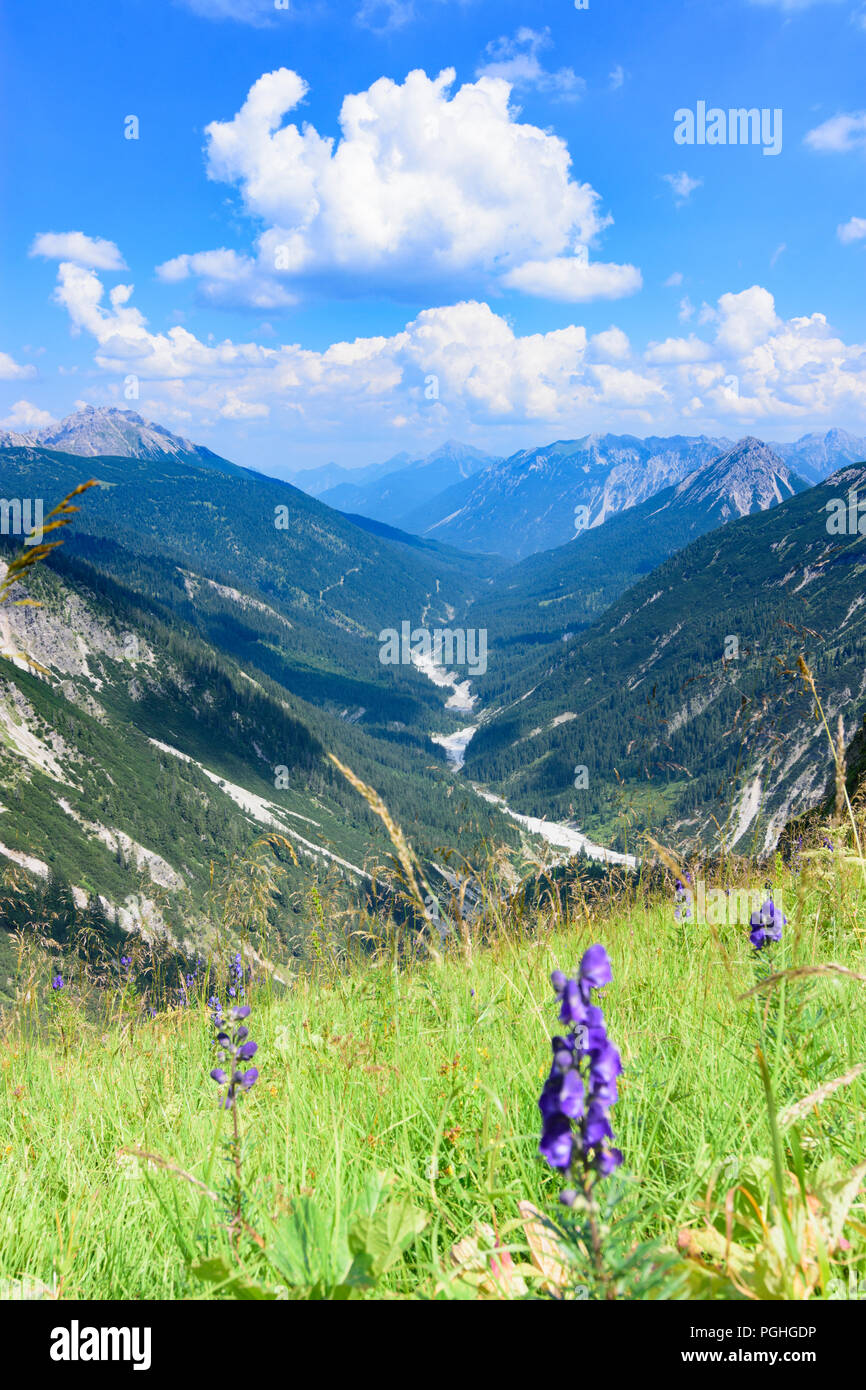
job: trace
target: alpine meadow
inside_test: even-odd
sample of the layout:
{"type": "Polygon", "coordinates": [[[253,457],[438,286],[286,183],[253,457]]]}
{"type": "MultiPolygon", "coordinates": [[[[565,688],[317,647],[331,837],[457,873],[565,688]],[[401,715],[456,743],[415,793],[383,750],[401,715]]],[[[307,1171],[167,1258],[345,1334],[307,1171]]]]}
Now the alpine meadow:
{"type": "MultiPolygon", "coordinates": [[[[537,0],[105,0],[36,6],[4,5],[3,309],[0,342],[0,1310],[52,1377],[78,1362],[194,1372],[224,1303],[413,1304],[575,1304],[582,1367],[607,1375],[718,1362],[835,1370],[854,1355],[857,1303],[866,1299],[866,136],[863,0],[734,0],[726,6],[537,0]]],[[[237,1341],[284,1357],[292,1311],[261,1308],[237,1327],[237,1341]]]]}

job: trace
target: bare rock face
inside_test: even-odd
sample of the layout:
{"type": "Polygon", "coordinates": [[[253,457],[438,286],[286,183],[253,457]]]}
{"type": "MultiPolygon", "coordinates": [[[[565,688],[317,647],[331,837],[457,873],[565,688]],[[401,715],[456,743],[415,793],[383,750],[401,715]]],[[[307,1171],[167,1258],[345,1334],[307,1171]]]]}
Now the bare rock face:
{"type": "Polygon", "coordinates": [[[514,561],[568,543],[579,529],[590,529],[675,485],[717,460],[722,474],[735,468],[742,451],[743,482],[729,497],[730,511],[718,521],[763,508],[792,494],[785,481],[792,474],[814,484],[844,464],[866,460],[866,441],[835,429],[788,444],[765,443],[753,438],[739,441],[703,436],[640,437],[606,434],[561,441],[517,453],[446,489],[399,522],[403,528],[464,549],[500,554],[514,561]],[[773,497],[775,475],[780,497],[773,497]],[[574,524],[580,508],[581,528],[574,524]]]}
{"type": "Polygon", "coordinates": [[[209,450],[171,432],[163,426],[147,421],[136,412],[112,407],[87,406],[65,418],[60,423],[27,433],[0,432],[0,447],[42,447],[86,457],[108,456],[158,459],[166,457],[187,458],[206,464],[231,467],[209,450]]]}

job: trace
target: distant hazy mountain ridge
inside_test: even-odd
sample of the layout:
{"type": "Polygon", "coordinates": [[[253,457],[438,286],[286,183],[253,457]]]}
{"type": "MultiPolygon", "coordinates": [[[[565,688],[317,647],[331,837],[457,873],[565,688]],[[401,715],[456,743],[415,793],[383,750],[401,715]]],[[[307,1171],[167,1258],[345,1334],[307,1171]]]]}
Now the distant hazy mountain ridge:
{"type": "Polygon", "coordinates": [[[575,533],[575,508],[585,507],[589,527],[600,525],[610,516],[638,503],[695,470],[730,446],[731,440],[679,437],[642,440],[631,436],[593,435],[519,452],[460,485],[449,489],[404,520],[405,527],[470,550],[495,551],[513,560],[567,542],[575,533]]]}
{"type": "Polygon", "coordinates": [[[749,436],[677,484],[587,530],[563,546],[535,554],[500,574],[472,608],[473,621],[491,628],[493,653],[483,693],[495,700],[513,695],[532,667],[549,649],[593,622],[624,591],[689,542],[739,516],[767,509],[807,488],[771,448],[749,436]]]}
{"type": "Polygon", "coordinates": [[[426,456],[412,460],[406,455],[398,456],[406,461],[382,474],[377,469],[375,477],[362,482],[348,479],[319,493],[320,500],[342,511],[361,514],[402,528],[406,517],[439,492],[499,462],[487,453],[450,439],[426,456]]]}
{"type": "MultiPolygon", "coordinates": [[[[606,434],[561,441],[514,454],[460,480],[441,484],[441,490],[400,515],[392,506],[400,491],[389,494],[390,474],[375,483],[377,501],[359,495],[347,506],[348,495],[336,492],[322,499],[442,541],[463,549],[503,555],[512,561],[564,544],[576,534],[576,508],[590,530],[651,497],[736,447],[730,439],[680,436],[640,438],[606,434]]],[[[811,434],[792,444],[765,444],[783,464],[812,484],[843,465],[866,458],[866,441],[837,429],[822,435],[811,434]]],[[[733,515],[741,510],[732,496],[733,515]]]]}
{"type": "Polygon", "coordinates": [[[866,459],[866,437],[853,436],[845,431],[833,428],[823,434],[815,433],[806,434],[794,443],[773,445],[776,451],[794,471],[811,483],[817,483],[848,463],[858,463],[866,459]]]}

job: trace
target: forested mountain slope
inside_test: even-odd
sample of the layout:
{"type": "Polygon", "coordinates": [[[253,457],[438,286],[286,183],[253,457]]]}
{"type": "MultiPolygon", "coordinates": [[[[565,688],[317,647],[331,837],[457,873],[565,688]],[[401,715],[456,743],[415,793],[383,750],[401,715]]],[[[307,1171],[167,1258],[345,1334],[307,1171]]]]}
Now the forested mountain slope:
{"type": "Polygon", "coordinates": [[[335,875],[350,894],[364,891],[369,869],[393,851],[381,823],[326,756],[333,751],[384,796],[396,818],[409,826],[421,856],[432,856],[443,843],[472,856],[483,835],[495,843],[517,845],[514,825],[474,797],[469,815],[446,770],[421,738],[417,746],[380,739],[293,696],[260,672],[252,674],[231,657],[207,643],[175,615],[165,622],[157,605],[70,555],[60,555],[31,575],[26,589],[39,606],[3,605],[0,616],[0,840],[2,860],[43,878],[49,872],[74,889],[81,902],[97,898],[124,925],[164,921],[178,928],[201,921],[212,869],[272,830],[288,839],[300,864],[292,877],[299,890],[319,878],[335,875]]]}
{"type": "Polygon", "coordinates": [[[562,655],[484,722],[466,752],[465,774],[502,792],[524,811],[555,816],[570,811],[596,839],[636,822],[660,826],[680,840],[694,838],[768,850],[790,816],[816,803],[826,787],[831,763],[824,730],[814,719],[813,700],[797,667],[801,655],[812,668],[829,721],[841,713],[848,740],[860,725],[866,696],[866,540],[861,534],[834,534],[830,518],[852,489],[866,490],[866,465],[859,464],[765,512],[740,518],[686,546],[625,593],[593,625],[568,642],[562,655]]]}
{"type": "Polygon", "coordinates": [[[773,506],[807,487],[769,447],[750,436],[671,487],[586,531],[564,546],[532,556],[500,575],[471,606],[472,622],[487,628],[491,655],[487,675],[478,685],[485,698],[496,700],[512,691],[541,659],[550,660],[562,642],[589,625],[634,582],[693,540],[736,517],[773,506]]]}

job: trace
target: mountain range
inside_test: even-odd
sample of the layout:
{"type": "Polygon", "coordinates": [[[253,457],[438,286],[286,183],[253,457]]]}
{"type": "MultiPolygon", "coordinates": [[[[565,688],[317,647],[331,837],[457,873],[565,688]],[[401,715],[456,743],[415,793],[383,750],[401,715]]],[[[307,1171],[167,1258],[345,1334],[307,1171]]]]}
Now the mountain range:
{"type": "Polygon", "coordinates": [[[444,490],[459,484],[501,461],[475,448],[450,440],[424,457],[414,459],[402,454],[399,467],[388,467],[385,473],[379,472],[362,482],[347,479],[318,493],[320,500],[342,511],[357,513],[409,530],[415,529],[407,520],[417,509],[444,490]]]}
{"type": "MultiPolygon", "coordinates": [[[[638,437],[604,434],[557,442],[516,453],[505,459],[492,459],[452,441],[422,460],[410,461],[404,454],[368,470],[342,470],[338,481],[319,488],[312,474],[295,475],[296,483],[338,509],[365,515],[411,532],[439,539],[464,550],[501,554],[512,562],[566,543],[582,527],[589,530],[671,486],[732,448],[732,440],[702,436],[638,437]]],[[[842,466],[866,457],[866,440],[834,428],[822,434],[807,434],[794,443],[767,445],[796,474],[812,485],[842,466]]]]}
{"type": "Polygon", "coordinates": [[[634,505],[719,455],[731,442],[706,438],[639,439],[631,436],[593,435],[519,452],[473,478],[444,490],[442,494],[404,519],[404,527],[470,550],[494,550],[514,562],[533,552],[564,543],[576,533],[576,519],[588,527],[601,525],[610,515],[634,505]]]}
{"type": "MultiPolygon", "coordinates": [[[[241,851],[255,834],[277,832],[294,847],[293,882],[300,893],[320,874],[337,875],[348,892],[370,892],[368,873],[391,851],[381,823],[330,762],[331,752],[378,792],[410,834],[432,879],[455,848],[472,865],[492,847],[517,864],[525,838],[556,817],[576,844],[579,830],[626,854],[643,824],[679,843],[771,849],[787,820],[817,804],[826,790],[830,757],[798,673],[797,656],[810,662],[829,716],[842,715],[848,741],[858,735],[864,703],[863,538],[829,533],[827,504],[866,484],[866,464],[847,465],[814,487],[796,472],[793,455],[812,473],[858,441],[835,430],[782,448],[761,441],[593,436],[496,460],[453,444],[370,479],[373,491],[394,476],[426,486],[439,467],[473,472],[451,487],[476,500],[422,536],[385,519],[333,509],[323,496],[348,485],[330,475],[320,497],[226,460],[127,411],[99,408],[71,417],[44,437],[0,446],[0,492],[54,503],[91,475],[100,483],[86,493],[62,547],[26,583],[38,606],[0,608],[0,853],[27,873],[60,875],[83,899],[104,901],[116,921],[175,920],[204,909],[212,859],[241,851]],[[382,637],[407,628],[485,632],[486,670],[441,672],[383,658],[382,637]],[[516,565],[479,549],[491,529],[536,536],[516,565]],[[532,554],[539,537],[555,534],[565,513],[565,542],[532,554]],[[462,551],[451,542],[469,532],[474,544],[462,551]]],[[[8,562],[14,545],[3,535],[0,556],[8,562]]]]}
{"type": "Polygon", "coordinates": [[[852,435],[841,429],[834,428],[822,433],[808,433],[793,443],[771,445],[775,450],[795,472],[812,484],[820,482],[846,464],[861,462],[866,455],[866,438],[852,435]]]}
{"type": "Polygon", "coordinates": [[[336,487],[343,482],[356,486],[402,469],[411,463],[411,455],[407,452],[401,452],[382,462],[351,468],[332,462],[327,464],[299,470],[289,474],[287,480],[309,495],[319,498],[325,491],[336,487]]]}
{"type": "Polygon", "coordinates": [[[860,534],[836,535],[828,531],[828,504],[866,486],[866,464],[849,467],[763,511],[739,517],[689,543],[636,583],[529,679],[513,681],[508,697],[485,714],[465,754],[465,773],[531,814],[574,815],[589,833],[622,843],[641,823],[656,827],[680,844],[701,842],[767,853],[787,821],[821,799],[833,764],[822,724],[814,718],[814,698],[802,678],[799,657],[811,667],[830,727],[841,715],[847,744],[862,725],[866,684],[866,543],[860,534]]]}
{"type": "Polygon", "coordinates": [[[156,460],[167,457],[185,459],[232,472],[242,471],[236,466],[206,448],[174,434],[162,426],[145,420],[137,412],[110,407],[86,406],[54,425],[24,433],[0,431],[0,448],[38,446],[87,457],[108,456],[156,460]]]}
{"type": "MultiPolygon", "coordinates": [[[[41,607],[4,607],[0,635],[7,658],[0,673],[0,801],[17,787],[32,809],[28,817],[2,816],[0,842],[15,862],[60,870],[70,885],[131,911],[153,892],[140,882],[159,857],[160,889],[199,912],[207,884],[206,854],[216,855],[224,830],[226,853],[266,827],[286,835],[318,869],[343,874],[353,891],[364,885],[371,862],[391,851],[382,827],[329,761],[332,752],[381,793],[423,856],[446,844],[468,854],[483,838],[513,848],[519,838],[512,823],[477,797],[468,813],[429,734],[458,727],[435,685],[413,666],[382,664],[378,633],[404,623],[445,623],[502,565],[383,527],[379,536],[279,480],[191,459],[181,448],[166,454],[86,457],[30,445],[0,450],[0,476],[5,495],[45,497],[46,507],[95,474],[63,546],[26,586],[41,607]],[[13,660],[24,651],[36,666],[13,660]]],[[[15,546],[3,537],[6,561],[15,546]]]]}
{"type": "Polygon", "coordinates": [[[471,621],[488,628],[491,659],[481,692],[494,698],[513,687],[526,667],[588,625],[627,588],[689,542],[738,516],[764,510],[807,488],[770,447],[749,436],[679,482],[610,517],[603,525],[588,528],[563,546],[538,553],[503,571],[474,604],[471,621]]]}

